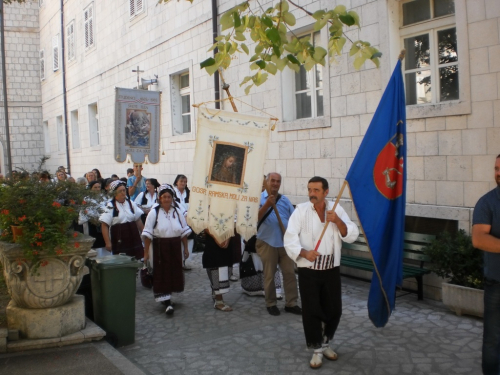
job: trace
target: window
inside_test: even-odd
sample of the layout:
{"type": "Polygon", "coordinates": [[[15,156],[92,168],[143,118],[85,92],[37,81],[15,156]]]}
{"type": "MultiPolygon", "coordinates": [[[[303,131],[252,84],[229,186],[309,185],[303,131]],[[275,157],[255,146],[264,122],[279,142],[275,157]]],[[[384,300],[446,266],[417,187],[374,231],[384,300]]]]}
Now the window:
{"type": "Polygon", "coordinates": [[[94,46],[94,17],[93,4],[91,4],[88,8],[84,10],[84,37],[85,47],[86,49],[90,48],[94,46]]]}
{"type": "MultiPolygon", "coordinates": [[[[324,66],[315,66],[307,72],[302,66],[298,72],[288,69],[283,70],[279,77],[280,81],[277,93],[280,100],[277,101],[278,112],[283,121],[277,131],[286,131],[308,129],[325,128],[331,126],[331,118],[338,116],[345,115],[345,113],[330,114],[331,103],[330,96],[330,80],[322,77],[330,77],[330,66],[328,63],[324,66]]],[[[329,33],[327,28],[317,32],[309,31],[312,27],[306,30],[302,27],[297,30],[291,30],[289,37],[297,36],[300,38],[308,38],[309,43],[326,48],[329,33]]]]}
{"type": "Polygon", "coordinates": [[[62,116],[57,116],[56,121],[57,136],[58,142],[58,151],[64,151],[65,149],[65,132],[63,120],[62,116]]]}
{"type": "Polygon", "coordinates": [[[406,100],[406,105],[435,104],[460,99],[459,90],[459,63],[457,41],[457,30],[455,24],[455,7],[454,0],[416,0],[402,3],[402,26],[401,30],[402,42],[407,52],[404,61],[404,72],[406,100]]]}
{"type": "Polygon", "coordinates": [[[96,146],[100,144],[99,128],[98,117],[98,110],[97,103],[93,103],[88,106],[89,123],[90,145],[91,147],[96,146]]]}
{"type": "Polygon", "coordinates": [[[67,61],[71,61],[75,59],[75,31],[74,26],[75,22],[71,21],[67,27],[67,61]]]}
{"type": "MultiPolygon", "coordinates": [[[[316,65],[314,68],[308,71],[302,66],[300,67],[300,71],[295,74],[295,84],[294,88],[295,96],[295,119],[310,118],[314,118],[323,116],[323,109],[322,70],[321,66],[316,65]]],[[[319,45],[321,40],[319,31],[305,36],[312,39],[314,45],[319,45]]]]}
{"type": "Polygon", "coordinates": [[[75,110],[71,112],[71,120],[72,140],[72,148],[75,149],[79,149],[80,147],[79,125],[78,122],[78,112],[79,111],[75,110]]]}
{"type": "Polygon", "coordinates": [[[172,113],[173,135],[178,135],[192,132],[191,131],[191,91],[190,76],[189,72],[185,72],[171,76],[171,95],[172,113]]]}
{"type": "Polygon", "coordinates": [[[44,51],[42,48],[39,53],[40,71],[40,78],[42,81],[45,80],[45,64],[44,51]]]}
{"type": "Polygon", "coordinates": [[[52,38],[53,58],[53,71],[57,71],[59,68],[59,34],[58,34],[52,38]]]}
{"type": "Polygon", "coordinates": [[[44,121],[43,124],[43,130],[44,142],[44,146],[45,154],[49,155],[51,150],[50,143],[50,133],[49,128],[48,121],[44,121]]]}
{"type": "Polygon", "coordinates": [[[132,18],[136,16],[144,11],[143,0],[129,0],[129,2],[130,8],[129,6],[130,14],[130,18],[132,18]]]}

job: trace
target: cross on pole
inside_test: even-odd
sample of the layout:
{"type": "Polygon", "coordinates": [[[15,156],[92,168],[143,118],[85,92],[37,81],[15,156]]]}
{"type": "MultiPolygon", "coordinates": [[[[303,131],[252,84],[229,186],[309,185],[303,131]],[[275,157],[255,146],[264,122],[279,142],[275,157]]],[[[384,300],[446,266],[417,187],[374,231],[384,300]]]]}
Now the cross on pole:
{"type": "Polygon", "coordinates": [[[140,73],[144,72],[143,70],[139,70],[139,66],[138,65],[136,70],[132,70],[132,72],[136,72],[137,74],[137,89],[139,89],[140,85],[140,73]]]}

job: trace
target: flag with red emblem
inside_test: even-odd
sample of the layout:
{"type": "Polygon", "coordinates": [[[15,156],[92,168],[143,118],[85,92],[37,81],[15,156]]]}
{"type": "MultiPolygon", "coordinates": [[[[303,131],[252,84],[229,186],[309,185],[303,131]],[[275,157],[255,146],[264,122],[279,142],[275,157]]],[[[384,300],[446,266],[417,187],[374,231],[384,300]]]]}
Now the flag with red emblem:
{"type": "Polygon", "coordinates": [[[356,211],[374,263],[374,268],[368,301],[369,318],[377,328],[385,326],[394,308],[396,286],[402,285],[402,265],[404,234],[406,193],[406,121],[404,88],[400,62],[399,60],[346,177],[356,211]]]}

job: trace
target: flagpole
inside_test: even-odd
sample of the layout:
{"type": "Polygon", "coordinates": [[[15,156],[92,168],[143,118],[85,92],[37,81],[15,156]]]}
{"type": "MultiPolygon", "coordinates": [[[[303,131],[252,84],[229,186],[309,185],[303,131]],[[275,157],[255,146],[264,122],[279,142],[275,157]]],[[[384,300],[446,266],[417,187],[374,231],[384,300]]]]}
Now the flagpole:
{"type": "MultiPolygon", "coordinates": [[[[347,181],[344,181],[344,182],[341,188],[334,205],[332,209],[332,211],[335,211],[336,207],[338,204],[343,193],[343,191],[346,185],[347,185],[347,181]]],[[[317,251],[328,226],[328,223],[325,223],[323,230],[319,239],[314,250],[317,251]]],[[[326,211],[326,206],[325,209],[326,211]]]]}

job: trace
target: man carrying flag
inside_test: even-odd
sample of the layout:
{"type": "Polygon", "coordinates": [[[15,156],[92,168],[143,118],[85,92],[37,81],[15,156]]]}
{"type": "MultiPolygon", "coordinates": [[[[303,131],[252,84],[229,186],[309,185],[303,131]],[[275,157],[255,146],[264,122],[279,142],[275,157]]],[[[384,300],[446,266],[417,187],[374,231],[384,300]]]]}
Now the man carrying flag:
{"type": "Polygon", "coordinates": [[[391,78],[346,177],[357,214],[372,256],[374,269],[368,301],[369,318],[377,328],[385,326],[394,308],[396,286],[402,284],[402,262],[404,235],[406,192],[406,125],[405,98],[401,67],[402,53],[391,78]]]}
{"type": "Polygon", "coordinates": [[[289,257],[296,262],[298,269],[298,277],[302,306],[303,324],[307,347],[315,350],[309,364],[312,369],[321,367],[323,357],[333,361],[337,359],[337,354],[330,348],[329,343],[333,338],[339,323],[342,312],[340,261],[342,241],[354,243],[359,234],[357,225],[351,221],[347,214],[340,205],[326,201],[329,189],[327,180],[317,176],[310,179],[308,183],[308,190],[309,202],[298,204],[288,222],[288,226],[284,238],[284,247],[289,257]]]}

